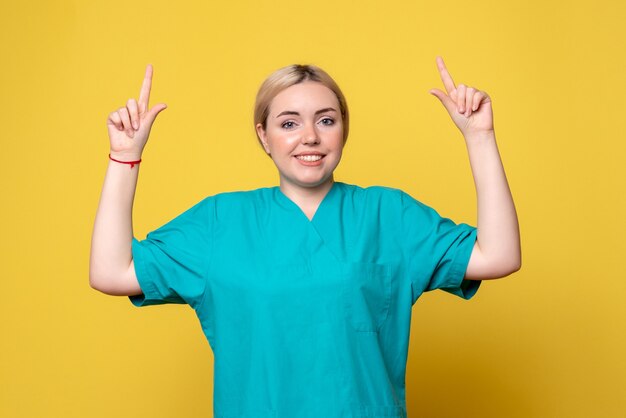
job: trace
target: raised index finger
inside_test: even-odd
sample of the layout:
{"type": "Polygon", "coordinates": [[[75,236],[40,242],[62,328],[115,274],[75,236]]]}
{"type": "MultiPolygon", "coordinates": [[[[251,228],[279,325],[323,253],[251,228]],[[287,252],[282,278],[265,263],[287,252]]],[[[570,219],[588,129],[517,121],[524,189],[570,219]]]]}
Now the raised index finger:
{"type": "Polygon", "coordinates": [[[450,95],[456,88],[455,84],[444,63],[442,58],[438,56],[436,59],[441,78],[448,94],[450,95]]]}
{"type": "Polygon", "coordinates": [[[141,89],[138,102],[139,108],[140,113],[144,113],[148,110],[148,106],[152,81],[153,69],[151,64],[148,64],[147,66],[145,75],[141,89]]]}

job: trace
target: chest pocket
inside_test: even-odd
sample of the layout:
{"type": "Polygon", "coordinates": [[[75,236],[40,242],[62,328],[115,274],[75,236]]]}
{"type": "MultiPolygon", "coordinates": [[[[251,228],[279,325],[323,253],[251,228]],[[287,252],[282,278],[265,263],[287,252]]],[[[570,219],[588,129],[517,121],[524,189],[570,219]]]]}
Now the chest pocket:
{"type": "Polygon", "coordinates": [[[390,266],[382,264],[368,263],[345,263],[343,271],[343,285],[344,307],[346,319],[352,328],[358,332],[377,332],[388,316],[392,297],[392,276],[390,266]]]}

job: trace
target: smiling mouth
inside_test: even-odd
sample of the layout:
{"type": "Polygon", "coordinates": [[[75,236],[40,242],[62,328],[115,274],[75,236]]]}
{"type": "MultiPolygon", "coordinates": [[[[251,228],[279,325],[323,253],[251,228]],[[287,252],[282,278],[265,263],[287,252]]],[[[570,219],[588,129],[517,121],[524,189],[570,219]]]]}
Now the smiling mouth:
{"type": "Polygon", "coordinates": [[[313,162],[321,160],[325,155],[317,154],[308,154],[304,155],[296,155],[295,158],[300,159],[298,160],[309,162],[313,162]]]}

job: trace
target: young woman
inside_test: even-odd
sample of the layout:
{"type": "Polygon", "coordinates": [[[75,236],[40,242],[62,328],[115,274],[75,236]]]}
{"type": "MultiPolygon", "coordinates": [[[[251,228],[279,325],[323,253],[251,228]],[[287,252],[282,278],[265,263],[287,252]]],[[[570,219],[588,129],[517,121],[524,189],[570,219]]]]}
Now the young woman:
{"type": "Polygon", "coordinates": [[[255,105],[254,122],[259,141],[278,169],[280,186],[210,195],[142,240],[133,238],[131,211],[142,152],[155,118],[166,106],[162,104],[148,107],[153,67],[148,66],[138,102],[132,99],[109,115],[107,123],[112,150],[94,226],[90,265],[90,286],[109,295],[127,295],[135,306],[175,303],[188,303],[196,312],[215,357],[214,411],[216,417],[406,417],[405,376],[412,306],[424,291],[441,289],[469,300],[483,280],[507,276],[520,268],[521,256],[517,217],[496,144],[490,98],[485,92],[453,82],[440,57],[436,58],[446,92],[435,89],[429,91],[439,99],[465,138],[477,192],[478,227],[455,223],[400,190],[380,186],[364,188],[334,181],[333,172],[339,163],[348,134],[349,114],[344,95],[329,75],[316,66],[293,65],[276,71],[261,85],[255,105]]]}

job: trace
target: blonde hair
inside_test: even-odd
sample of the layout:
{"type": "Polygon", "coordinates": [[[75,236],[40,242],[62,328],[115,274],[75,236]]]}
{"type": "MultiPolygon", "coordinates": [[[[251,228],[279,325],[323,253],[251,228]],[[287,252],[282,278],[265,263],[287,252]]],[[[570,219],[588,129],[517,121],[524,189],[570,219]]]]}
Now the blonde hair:
{"type": "MultiPolygon", "coordinates": [[[[257,94],[254,109],[254,126],[260,123],[265,131],[270,107],[272,100],[281,92],[291,86],[307,81],[319,82],[334,92],[338,100],[342,119],[343,131],[343,141],[346,142],[348,136],[349,126],[349,114],[346,101],[344,96],[336,82],[325,71],[318,67],[313,65],[306,65],[294,64],[289,66],[281,68],[272,73],[261,85],[257,94]]],[[[257,138],[261,144],[261,140],[257,131],[257,138]]]]}

